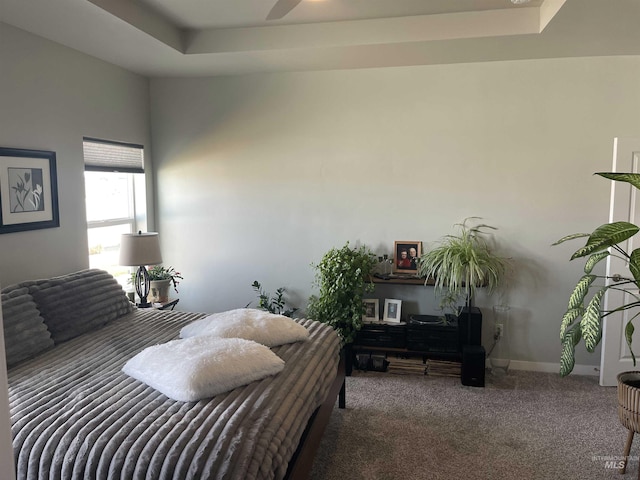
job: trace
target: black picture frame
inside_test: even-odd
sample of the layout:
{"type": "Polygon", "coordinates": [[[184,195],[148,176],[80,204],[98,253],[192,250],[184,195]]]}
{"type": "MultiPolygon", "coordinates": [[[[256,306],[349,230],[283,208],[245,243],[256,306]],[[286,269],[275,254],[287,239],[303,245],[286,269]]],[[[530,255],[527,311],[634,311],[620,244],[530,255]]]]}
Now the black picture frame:
{"type": "Polygon", "coordinates": [[[0,234],[60,227],[58,200],[56,158],[55,152],[51,151],[0,147],[0,234]]]}
{"type": "Polygon", "coordinates": [[[379,322],[379,299],[374,299],[368,298],[363,300],[364,308],[364,312],[362,318],[363,322],[379,322]]]}

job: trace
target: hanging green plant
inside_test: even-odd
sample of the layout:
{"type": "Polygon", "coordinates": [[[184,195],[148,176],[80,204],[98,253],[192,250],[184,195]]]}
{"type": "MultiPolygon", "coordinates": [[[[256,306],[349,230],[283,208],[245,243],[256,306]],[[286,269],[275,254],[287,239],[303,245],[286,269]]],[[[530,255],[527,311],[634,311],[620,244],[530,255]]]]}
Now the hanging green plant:
{"type": "Polygon", "coordinates": [[[341,249],[333,248],[326,253],[317,265],[312,264],[316,271],[315,284],[319,289],[319,294],[310,297],[308,308],[309,317],[330,325],[339,333],[344,344],[352,343],[356,333],[361,328],[364,309],[363,299],[366,292],[373,292],[374,286],[371,280],[371,275],[377,262],[375,255],[365,246],[351,249],[348,241],[341,249]]]}

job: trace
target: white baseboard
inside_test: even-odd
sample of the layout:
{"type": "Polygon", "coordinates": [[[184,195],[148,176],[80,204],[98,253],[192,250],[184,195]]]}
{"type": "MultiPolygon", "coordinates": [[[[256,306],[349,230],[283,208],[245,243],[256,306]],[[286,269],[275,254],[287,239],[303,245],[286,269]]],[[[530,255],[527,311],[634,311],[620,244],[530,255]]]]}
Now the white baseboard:
{"type": "MultiPolygon", "coordinates": [[[[560,369],[560,364],[558,363],[534,362],[511,360],[509,367],[509,369],[516,370],[536,371],[550,373],[559,373],[560,369]]],[[[575,365],[571,375],[586,375],[599,376],[600,372],[599,366],[593,365],[575,365]]],[[[487,359],[487,367],[490,368],[490,364],[487,359]]]]}

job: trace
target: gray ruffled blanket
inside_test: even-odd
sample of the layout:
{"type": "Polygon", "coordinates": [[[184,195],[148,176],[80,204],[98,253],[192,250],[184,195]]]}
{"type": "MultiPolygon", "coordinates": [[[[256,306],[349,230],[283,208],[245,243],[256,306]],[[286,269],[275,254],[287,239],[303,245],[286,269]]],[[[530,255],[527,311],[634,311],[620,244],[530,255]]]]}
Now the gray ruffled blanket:
{"type": "Polygon", "coordinates": [[[286,363],[281,373],[219,395],[211,399],[188,403],[173,401],[152,388],[122,373],[121,369],[125,362],[146,347],[177,338],[180,327],[205,315],[188,313],[136,310],[100,327],[58,344],[33,358],[19,361],[9,368],[9,392],[16,465],[19,479],[264,479],[283,478],[307,423],[314,411],[325,398],[336,373],[339,356],[339,339],[330,327],[311,320],[296,320],[310,330],[310,340],[272,348],[286,363]]]}

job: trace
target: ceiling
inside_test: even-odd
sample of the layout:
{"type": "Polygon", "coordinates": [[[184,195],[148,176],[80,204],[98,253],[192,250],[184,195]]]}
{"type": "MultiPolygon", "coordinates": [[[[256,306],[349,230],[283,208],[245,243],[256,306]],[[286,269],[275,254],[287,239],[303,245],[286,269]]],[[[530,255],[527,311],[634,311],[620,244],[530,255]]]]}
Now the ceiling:
{"type": "MultiPolygon", "coordinates": [[[[281,19],[268,21],[264,20],[277,0],[211,0],[207,1],[197,0],[139,0],[139,3],[157,12],[179,28],[194,29],[249,27],[289,24],[301,24],[423,15],[431,15],[504,9],[509,8],[523,8],[507,0],[303,0],[281,19]]],[[[543,0],[529,0],[527,7],[539,7],[543,0]]]]}
{"type": "Polygon", "coordinates": [[[303,0],[280,20],[264,20],[277,0],[0,0],[0,21],[147,76],[199,76],[288,71],[360,68],[596,55],[640,55],[640,0],[532,0],[518,5],[508,0],[303,0]]]}

